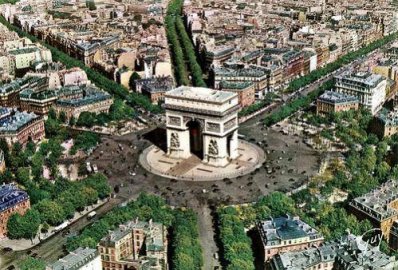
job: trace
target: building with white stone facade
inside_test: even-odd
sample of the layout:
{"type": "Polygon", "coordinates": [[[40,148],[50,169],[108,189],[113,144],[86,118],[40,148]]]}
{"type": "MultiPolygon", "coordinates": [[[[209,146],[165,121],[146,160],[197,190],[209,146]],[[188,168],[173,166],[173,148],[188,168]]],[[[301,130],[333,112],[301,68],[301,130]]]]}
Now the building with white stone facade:
{"type": "Polygon", "coordinates": [[[238,158],[238,112],[239,108],[238,95],[235,93],[204,88],[182,86],[165,93],[165,102],[167,125],[167,155],[174,158],[183,159],[188,158],[193,154],[197,155],[205,163],[212,166],[221,167],[226,166],[233,159],[238,158]]]}
{"type": "Polygon", "coordinates": [[[359,104],[369,109],[372,113],[374,115],[381,109],[385,101],[386,97],[386,92],[387,80],[380,75],[366,72],[362,72],[354,73],[346,72],[342,74],[335,77],[335,86],[336,92],[357,97],[359,101],[359,104]]]}

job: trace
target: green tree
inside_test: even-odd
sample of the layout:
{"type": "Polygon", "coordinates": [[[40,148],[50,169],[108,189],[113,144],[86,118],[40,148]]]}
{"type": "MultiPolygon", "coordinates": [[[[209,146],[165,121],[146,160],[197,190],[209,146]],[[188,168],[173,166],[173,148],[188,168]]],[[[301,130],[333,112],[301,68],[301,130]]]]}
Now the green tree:
{"type": "Polygon", "coordinates": [[[65,112],[63,111],[62,110],[59,114],[59,119],[62,123],[66,123],[67,121],[67,116],[65,112]]]}
{"type": "Polygon", "coordinates": [[[138,73],[134,71],[130,77],[129,82],[129,88],[133,90],[134,88],[135,90],[135,81],[141,79],[141,77],[138,73]]]}
{"type": "Polygon", "coordinates": [[[18,239],[23,238],[32,240],[37,234],[40,224],[40,215],[37,211],[33,209],[29,209],[22,217],[19,213],[14,213],[9,219],[7,223],[8,236],[12,239],[18,239]]]}
{"type": "Polygon", "coordinates": [[[63,221],[66,217],[65,213],[62,206],[56,202],[46,199],[44,199],[35,205],[34,208],[39,211],[41,218],[42,221],[47,223],[53,226],[57,225],[63,222],[63,221]]]}
{"type": "Polygon", "coordinates": [[[18,182],[24,185],[30,180],[30,169],[27,167],[21,167],[17,169],[16,177],[18,182]]]}
{"type": "Polygon", "coordinates": [[[69,120],[69,124],[72,126],[76,125],[76,121],[77,122],[75,117],[72,115],[69,120]]]}
{"type": "Polygon", "coordinates": [[[45,270],[45,262],[39,259],[34,258],[30,257],[28,257],[19,261],[18,266],[20,267],[17,269],[22,270],[45,270]]]}

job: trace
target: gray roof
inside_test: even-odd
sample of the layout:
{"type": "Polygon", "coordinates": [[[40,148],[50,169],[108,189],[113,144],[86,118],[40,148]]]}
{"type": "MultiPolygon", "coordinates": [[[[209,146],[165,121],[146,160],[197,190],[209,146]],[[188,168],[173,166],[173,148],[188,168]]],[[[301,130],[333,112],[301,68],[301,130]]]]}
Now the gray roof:
{"type": "Polygon", "coordinates": [[[358,98],[354,96],[347,95],[343,93],[340,93],[332,91],[327,91],[322,94],[322,95],[318,97],[318,100],[329,103],[334,104],[338,104],[353,103],[358,102],[358,98]]]}
{"type": "Polygon", "coordinates": [[[389,256],[381,252],[378,247],[374,247],[366,243],[359,237],[350,234],[341,238],[340,240],[327,243],[321,246],[299,251],[288,252],[277,255],[271,260],[275,270],[299,270],[310,269],[324,263],[333,263],[336,269],[358,270],[395,269],[398,265],[398,263],[393,256],[389,256]]]}
{"type": "Polygon", "coordinates": [[[376,115],[376,118],[382,122],[385,126],[388,126],[393,127],[398,126],[398,108],[394,108],[396,109],[390,111],[384,108],[376,115]]]}
{"type": "Polygon", "coordinates": [[[351,73],[347,71],[341,74],[342,75],[335,76],[336,80],[340,80],[346,83],[363,85],[362,86],[370,88],[376,87],[380,82],[384,80],[384,79],[381,75],[368,72],[365,72],[351,73]]]}
{"type": "Polygon", "coordinates": [[[29,113],[25,111],[21,112],[16,110],[12,110],[10,114],[0,119],[0,133],[3,133],[16,132],[21,128],[32,121],[33,120],[40,118],[40,116],[39,116],[34,113],[29,113]]]}
{"type": "Polygon", "coordinates": [[[362,212],[366,215],[375,220],[380,221],[388,218],[392,216],[398,215],[398,210],[389,206],[390,203],[398,199],[398,182],[392,180],[385,183],[378,188],[360,197],[356,198],[350,202],[350,206],[362,212]]]}
{"type": "Polygon", "coordinates": [[[81,267],[92,261],[97,257],[99,256],[99,255],[96,249],[87,248],[83,248],[79,247],[79,248],[71,252],[67,255],[61,259],[49,266],[51,270],[75,270],[82,269],[81,267]]]}
{"type": "Polygon", "coordinates": [[[5,184],[3,183],[0,187],[0,212],[2,212],[8,209],[13,207],[17,204],[21,202],[29,199],[29,197],[27,193],[23,190],[19,189],[15,184],[5,184]]]}
{"type": "Polygon", "coordinates": [[[322,235],[316,230],[301,220],[297,217],[292,217],[288,215],[259,222],[258,225],[258,229],[263,242],[265,246],[269,246],[280,245],[282,241],[290,240],[307,237],[309,238],[309,241],[319,240],[323,239],[322,235]]]}

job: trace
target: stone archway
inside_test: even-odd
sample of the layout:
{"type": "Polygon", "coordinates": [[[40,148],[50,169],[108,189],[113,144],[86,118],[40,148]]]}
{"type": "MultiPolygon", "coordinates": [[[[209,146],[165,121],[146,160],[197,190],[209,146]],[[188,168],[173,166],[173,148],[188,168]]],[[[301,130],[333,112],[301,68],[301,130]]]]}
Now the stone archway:
{"type": "Polygon", "coordinates": [[[196,155],[197,156],[201,159],[203,159],[203,135],[202,133],[203,129],[200,122],[196,120],[191,120],[186,125],[189,130],[190,147],[190,151],[191,153],[196,155]]]}

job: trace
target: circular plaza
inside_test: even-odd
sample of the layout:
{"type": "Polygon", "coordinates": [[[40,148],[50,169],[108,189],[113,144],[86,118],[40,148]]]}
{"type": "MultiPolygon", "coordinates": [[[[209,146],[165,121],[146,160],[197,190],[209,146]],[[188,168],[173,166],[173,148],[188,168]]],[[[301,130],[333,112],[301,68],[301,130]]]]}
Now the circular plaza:
{"type": "Polygon", "coordinates": [[[156,146],[152,145],[144,150],[140,156],[139,161],[142,166],[148,171],[154,174],[164,177],[178,180],[197,181],[210,181],[221,180],[227,178],[233,178],[245,175],[253,171],[260,166],[265,160],[265,155],[262,149],[255,145],[239,139],[238,150],[238,156],[234,159],[230,160],[228,164],[222,167],[209,164],[200,159],[199,157],[194,154],[187,158],[176,158],[169,155],[164,151],[156,146]]]}

